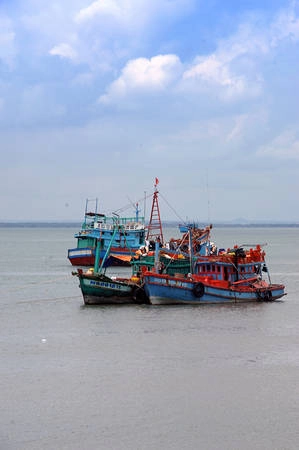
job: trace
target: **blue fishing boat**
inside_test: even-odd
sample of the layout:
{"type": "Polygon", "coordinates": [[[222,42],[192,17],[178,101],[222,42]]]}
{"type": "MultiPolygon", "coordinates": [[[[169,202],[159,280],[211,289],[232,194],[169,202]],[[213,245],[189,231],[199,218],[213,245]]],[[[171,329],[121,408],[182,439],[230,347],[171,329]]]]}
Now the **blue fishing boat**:
{"type": "Polygon", "coordinates": [[[134,252],[144,244],[145,236],[145,226],[144,217],[139,216],[138,204],[135,205],[135,216],[131,217],[120,217],[116,214],[109,216],[97,212],[98,206],[98,199],[93,200],[87,199],[86,203],[84,219],[81,229],[75,236],[77,243],[75,248],[68,249],[68,258],[73,266],[93,266],[95,262],[96,247],[99,247],[100,257],[101,262],[109,245],[110,249],[109,256],[105,263],[107,266],[114,265],[129,265],[134,252]],[[95,201],[95,212],[89,212],[89,204],[95,201]],[[111,244],[112,235],[113,239],[111,244]]]}
{"type": "MultiPolygon", "coordinates": [[[[150,270],[143,272],[143,286],[150,303],[154,305],[179,304],[231,303],[274,301],[286,295],[284,284],[273,284],[270,279],[269,270],[265,261],[265,254],[260,245],[247,249],[242,246],[236,246],[231,250],[215,250],[215,246],[206,242],[205,247],[206,254],[190,258],[191,263],[188,272],[173,274],[164,273],[159,270],[159,251],[156,252],[156,265],[150,270]]],[[[192,242],[190,238],[190,247],[192,251],[192,242]]]]}
{"type": "Polygon", "coordinates": [[[148,300],[141,286],[140,278],[135,276],[129,278],[110,276],[106,275],[106,261],[108,258],[117,233],[124,232],[123,227],[115,218],[114,230],[103,258],[101,258],[101,248],[99,242],[97,242],[94,267],[84,271],[80,268],[71,274],[79,278],[80,287],[85,305],[95,305],[139,303],[148,303],[148,300]]]}

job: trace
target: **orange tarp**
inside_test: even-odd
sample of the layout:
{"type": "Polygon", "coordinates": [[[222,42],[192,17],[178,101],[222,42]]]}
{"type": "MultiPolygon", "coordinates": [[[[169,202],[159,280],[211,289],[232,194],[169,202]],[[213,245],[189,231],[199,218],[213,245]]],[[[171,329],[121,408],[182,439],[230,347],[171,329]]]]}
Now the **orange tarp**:
{"type": "Polygon", "coordinates": [[[132,256],[130,255],[118,255],[111,253],[110,256],[121,261],[126,262],[130,262],[132,258],[132,256]]]}

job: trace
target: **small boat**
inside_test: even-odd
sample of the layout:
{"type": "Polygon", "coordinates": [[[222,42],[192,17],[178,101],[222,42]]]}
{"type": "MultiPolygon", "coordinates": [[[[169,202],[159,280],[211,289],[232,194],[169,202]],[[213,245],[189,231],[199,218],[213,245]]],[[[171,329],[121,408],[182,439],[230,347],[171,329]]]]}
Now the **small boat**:
{"type": "Polygon", "coordinates": [[[212,228],[212,224],[202,228],[195,224],[189,225],[185,225],[179,225],[179,229],[183,234],[183,236],[179,238],[171,238],[168,243],[169,249],[176,252],[179,250],[181,254],[189,257],[189,238],[191,238],[192,246],[192,256],[202,255],[206,255],[208,253],[214,253],[216,247],[214,245],[210,240],[210,237],[212,228]]]}
{"type": "MultiPolygon", "coordinates": [[[[142,277],[144,290],[151,304],[155,305],[178,304],[232,303],[274,301],[286,295],[284,284],[272,284],[265,260],[265,253],[259,244],[245,251],[244,246],[236,246],[232,249],[215,251],[215,245],[205,245],[208,254],[191,258],[190,270],[183,273],[172,274],[159,272],[159,252],[156,253],[156,262],[155,267],[143,272],[142,277]],[[268,280],[264,279],[264,273],[268,273],[268,280]],[[213,252],[209,249],[213,248],[213,252]]],[[[192,242],[190,237],[189,242],[192,250],[192,242]]]]}
{"type": "Polygon", "coordinates": [[[102,260],[110,243],[112,235],[114,236],[109,256],[105,262],[106,266],[116,265],[120,266],[124,265],[129,267],[131,258],[136,250],[144,243],[145,235],[145,228],[144,217],[139,217],[139,213],[138,204],[135,205],[135,217],[120,217],[116,214],[110,217],[97,212],[98,204],[98,199],[93,200],[87,199],[86,203],[84,219],[81,229],[75,236],[77,242],[77,246],[68,250],[68,258],[73,266],[93,266],[95,262],[95,256],[97,244],[100,244],[100,262],[102,260]],[[95,212],[89,212],[89,204],[95,201],[95,212]],[[118,231],[114,234],[115,225],[118,231]]]}
{"type": "Polygon", "coordinates": [[[95,262],[94,267],[84,271],[80,268],[75,272],[71,274],[79,278],[80,287],[85,305],[127,304],[133,304],[148,303],[148,300],[140,283],[140,278],[133,276],[129,278],[111,277],[107,276],[105,262],[109,255],[113,241],[114,243],[115,235],[120,232],[121,225],[115,223],[114,230],[111,239],[105,254],[101,261],[101,265],[99,267],[100,257],[100,245],[98,244],[96,248],[95,262]]]}
{"type": "Polygon", "coordinates": [[[148,303],[148,301],[144,291],[136,281],[134,281],[133,277],[129,279],[116,277],[109,277],[102,273],[93,272],[90,269],[84,272],[79,267],[78,271],[73,274],[78,276],[83,297],[84,303],[86,305],[97,305],[120,304],[141,304],[148,303]]]}

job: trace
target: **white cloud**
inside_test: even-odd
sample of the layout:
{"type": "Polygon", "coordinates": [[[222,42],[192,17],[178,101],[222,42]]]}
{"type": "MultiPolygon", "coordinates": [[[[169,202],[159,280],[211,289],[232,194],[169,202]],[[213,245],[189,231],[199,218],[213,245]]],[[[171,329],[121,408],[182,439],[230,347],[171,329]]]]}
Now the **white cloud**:
{"type": "Polygon", "coordinates": [[[211,88],[216,95],[225,100],[230,100],[242,97],[254,97],[260,95],[262,91],[264,81],[262,75],[257,70],[257,64],[263,56],[268,54],[283,41],[287,39],[295,41],[299,41],[299,20],[295,13],[294,4],[291,4],[290,9],[281,11],[273,21],[268,28],[263,28],[257,25],[258,21],[253,18],[247,23],[241,24],[236,32],[229,37],[220,41],[214,53],[206,56],[198,56],[187,70],[183,73],[183,87],[201,91],[211,88]]]}
{"type": "Polygon", "coordinates": [[[220,41],[215,51],[209,55],[196,57],[193,63],[184,73],[182,86],[186,89],[198,91],[207,91],[212,90],[213,95],[217,95],[224,100],[233,100],[242,97],[255,97],[261,93],[263,82],[262,76],[256,72],[256,62],[255,58],[260,55],[268,52],[269,45],[266,38],[256,30],[248,25],[244,26],[240,26],[237,32],[226,39],[220,41]]]}
{"type": "Polygon", "coordinates": [[[102,15],[108,15],[113,16],[116,18],[120,18],[122,15],[122,10],[120,6],[113,0],[97,0],[89,5],[89,6],[80,10],[75,16],[75,22],[83,22],[92,19],[97,16],[102,15]]]}
{"type": "Polygon", "coordinates": [[[263,157],[267,157],[283,159],[299,159],[299,134],[298,129],[290,129],[285,131],[278,136],[271,142],[267,145],[261,146],[258,151],[256,155],[263,157]]]}
{"type": "Polygon", "coordinates": [[[140,58],[129,61],[122,71],[121,76],[111,84],[107,90],[106,94],[100,97],[99,102],[106,103],[124,97],[127,93],[144,92],[161,91],[167,87],[174,81],[180,77],[182,69],[180,59],[175,55],[159,55],[150,59],[140,58]]]}
{"type": "MultiPolygon", "coordinates": [[[[180,70],[175,70],[176,76],[172,76],[172,81],[177,83],[177,91],[189,95],[210,95],[223,101],[233,101],[243,99],[251,99],[261,95],[264,87],[264,81],[262,73],[262,69],[258,69],[260,62],[277,46],[285,39],[296,39],[299,35],[299,25],[297,17],[292,7],[288,10],[280,12],[267,29],[262,27],[257,16],[252,16],[248,22],[239,25],[237,31],[225,39],[220,40],[214,52],[207,55],[198,55],[191,64],[186,61],[184,72],[180,63],[180,70]]],[[[165,80],[159,76],[154,65],[155,58],[164,58],[168,55],[158,57],[154,56],[150,59],[139,58],[128,62],[124,68],[120,77],[113,82],[108,88],[106,94],[100,97],[100,102],[106,103],[142,88],[145,90],[151,88],[160,89],[169,87],[166,74],[169,76],[170,72],[161,67],[159,72],[164,74],[165,80]]],[[[120,12],[116,9],[114,0],[102,2],[94,2],[90,7],[89,13],[108,11],[118,17],[120,12]]],[[[135,1],[128,2],[124,0],[121,4],[122,9],[126,3],[128,13],[135,1]]],[[[150,8],[147,1],[142,4],[150,8]]],[[[172,55],[171,56],[179,61],[178,56],[172,55]]]]}
{"type": "Polygon", "coordinates": [[[76,52],[69,44],[65,43],[62,43],[58,45],[53,47],[49,52],[51,55],[60,56],[61,58],[65,58],[69,59],[74,60],[77,58],[77,54],[76,52]]]}
{"type": "MultiPolygon", "coordinates": [[[[196,63],[188,71],[187,69],[183,75],[183,81],[199,81],[200,85],[199,87],[206,89],[207,85],[215,85],[225,89],[221,95],[229,98],[243,94],[248,87],[248,84],[244,75],[238,75],[232,72],[229,63],[227,63],[218,56],[213,54],[205,58],[203,57],[197,59],[196,63]]],[[[193,87],[197,87],[193,82],[193,87]]]]}
{"type": "Polygon", "coordinates": [[[270,43],[272,47],[277,46],[281,41],[285,39],[289,39],[295,42],[299,41],[299,19],[296,13],[296,6],[299,2],[292,1],[289,8],[280,12],[271,26],[269,31],[270,37],[270,43]]]}
{"type": "Polygon", "coordinates": [[[14,59],[16,55],[15,38],[15,33],[13,29],[13,26],[10,20],[6,17],[0,15],[0,61],[2,60],[5,64],[11,68],[13,68],[14,63],[14,59]]]}
{"type": "Polygon", "coordinates": [[[260,130],[267,127],[267,124],[269,119],[268,115],[266,111],[262,109],[258,109],[253,112],[241,114],[236,115],[231,117],[231,121],[228,129],[225,135],[225,142],[230,146],[245,146],[246,148],[246,144],[250,139],[252,134],[252,130],[256,130],[254,134],[258,134],[258,130],[260,130]]]}
{"type": "Polygon", "coordinates": [[[234,124],[230,132],[226,138],[227,142],[233,142],[233,141],[241,139],[244,135],[246,131],[247,129],[248,131],[248,115],[246,114],[242,114],[244,115],[236,116],[234,124]]]}
{"type": "Polygon", "coordinates": [[[158,17],[181,16],[189,12],[193,7],[195,3],[195,0],[118,0],[96,0],[88,6],[81,9],[75,14],[74,19],[76,23],[82,23],[96,19],[105,18],[109,17],[128,26],[133,26],[132,31],[137,30],[146,23],[148,23],[158,17]]]}

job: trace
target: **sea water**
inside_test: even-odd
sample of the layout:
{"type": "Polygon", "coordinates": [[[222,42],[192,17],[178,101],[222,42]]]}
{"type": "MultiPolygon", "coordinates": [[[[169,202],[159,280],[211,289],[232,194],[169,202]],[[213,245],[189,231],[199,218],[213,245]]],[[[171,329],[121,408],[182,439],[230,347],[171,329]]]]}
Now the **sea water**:
{"type": "MultiPolygon", "coordinates": [[[[0,311],[1,317],[0,340],[0,381],[1,385],[0,450],[95,450],[99,449],[128,450],[204,450],[261,449],[294,450],[298,448],[299,432],[299,228],[262,227],[258,228],[213,228],[213,239],[218,246],[226,248],[236,244],[268,244],[264,247],[272,282],[285,284],[288,295],[278,302],[243,305],[167,306],[84,306],[77,278],[70,273],[74,270],[67,259],[67,249],[76,245],[73,235],[77,230],[69,228],[0,228],[0,311]]],[[[178,236],[177,231],[167,229],[165,234],[178,236]]],[[[128,270],[112,268],[111,274],[128,270]]]]}

